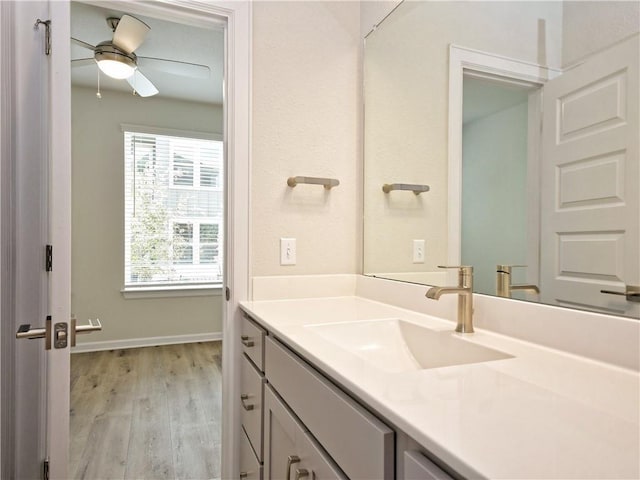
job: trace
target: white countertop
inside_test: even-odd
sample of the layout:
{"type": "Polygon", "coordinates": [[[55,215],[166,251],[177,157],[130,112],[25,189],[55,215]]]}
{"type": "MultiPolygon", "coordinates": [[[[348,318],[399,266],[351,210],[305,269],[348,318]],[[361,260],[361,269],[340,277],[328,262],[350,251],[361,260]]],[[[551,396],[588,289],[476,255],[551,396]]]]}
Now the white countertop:
{"type": "Polygon", "coordinates": [[[305,325],[396,318],[421,324],[435,330],[453,330],[453,324],[448,321],[359,297],[350,296],[312,299],[251,301],[241,303],[243,309],[289,346],[431,452],[458,473],[468,478],[587,479],[640,478],[640,377],[638,372],[587,359],[483,330],[464,335],[464,340],[486,346],[510,354],[513,358],[480,363],[394,373],[375,367],[370,363],[324,339],[305,325]]]}

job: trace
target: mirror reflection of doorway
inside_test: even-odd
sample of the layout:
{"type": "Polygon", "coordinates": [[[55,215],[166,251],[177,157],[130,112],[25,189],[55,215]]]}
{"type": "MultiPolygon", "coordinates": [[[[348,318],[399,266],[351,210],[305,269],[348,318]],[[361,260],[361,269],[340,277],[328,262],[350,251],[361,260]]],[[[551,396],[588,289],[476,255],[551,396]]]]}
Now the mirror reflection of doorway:
{"type": "Polygon", "coordinates": [[[139,56],[176,60],[190,65],[139,62],[138,67],[160,92],[153,96],[125,80],[116,80],[100,72],[93,59],[93,52],[78,42],[72,43],[72,59],[89,58],[72,67],[73,230],[72,273],[72,311],[82,325],[89,319],[100,318],[104,331],[79,338],[71,359],[70,478],[155,478],[220,478],[221,412],[221,349],[223,305],[221,290],[224,267],[224,168],[222,79],[224,55],[224,25],[194,26],[154,17],[153,13],[127,12],[79,3],[71,3],[71,36],[93,46],[114,36],[107,20],[129,14],[151,27],[144,41],[134,52],[139,56]],[[203,70],[192,65],[207,65],[207,75],[192,75],[203,70]]]}
{"type": "MultiPolygon", "coordinates": [[[[531,126],[540,125],[540,118],[536,106],[537,85],[465,70],[463,79],[462,178],[462,265],[474,265],[474,283],[476,291],[496,293],[496,265],[526,265],[531,264],[531,268],[514,268],[512,282],[520,284],[527,282],[534,284],[538,271],[536,257],[539,246],[537,227],[533,229],[530,220],[538,209],[539,187],[536,174],[538,159],[533,143],[537,143],[540,137],[530,138],[531,126]]],[[[513,292],[513,297],[526,298],[524,292],[513,292]]]]}

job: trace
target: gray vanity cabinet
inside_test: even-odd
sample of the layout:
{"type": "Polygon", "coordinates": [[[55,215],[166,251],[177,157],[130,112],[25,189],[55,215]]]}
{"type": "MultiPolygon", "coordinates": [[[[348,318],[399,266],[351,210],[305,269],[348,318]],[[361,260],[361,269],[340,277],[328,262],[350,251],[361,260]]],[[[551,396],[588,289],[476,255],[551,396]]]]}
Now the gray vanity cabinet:
{"type": "Polygon", "coordinates": [[[265,374],[270,386],[276,391],[319,443],[350,479],[369,479],[386,480],[394,478],[394,431],[365,409],[311,366],[272,336],[268,336],[265,341],[265,374]]]}
{"type": "Polygon", "coordinates": [[[240,466],[241,478],[261,480],[263,476],[262,472],[263,456],[263,442],[264,434],[263,430],[264,388],[265,381],[263,367],[265,330],[248,318],[244,317],[242,321],[241,334],[241,340],[243,347],[240,366],[241,373],[240,378],[240,390],[241,420],[242,428],[240,446],[240,466]]]}
{"type": "Polygon", "coordinates": [[[241,478],[260,480],[393,480],[450,480],[453,479],[422,453],[422,448],[402,431],[395,431],[304,359],[247,316],[242,323],[241,401],[242,422],[240,464],[241,478]]]}
{"type": "Polygon", "coordinates": [[[264,388],[263,390],[264,377],[255,368],[244,354],[241,363],[241,395],[240,399],[242,408],[241,413],[242,425],[247,436],[253,448],[258,460],[262,461],[263,431],[263,408],[264,388]]]}
{"type": "Polygon", "coordinates": [[[291,411],[279,398],[271,387],[267,386],[265,390],[265,405],[264,414],[265,418],[264,469],[265,479],[281,479],[338,480],[348,480],[335,463],[309,434],[291,411]]]}

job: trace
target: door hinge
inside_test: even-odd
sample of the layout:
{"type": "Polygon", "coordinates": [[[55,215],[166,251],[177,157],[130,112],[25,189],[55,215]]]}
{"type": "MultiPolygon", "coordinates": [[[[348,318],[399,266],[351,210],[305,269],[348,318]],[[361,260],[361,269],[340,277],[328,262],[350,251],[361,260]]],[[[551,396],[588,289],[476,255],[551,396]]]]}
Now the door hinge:
{"type": "Polygon", "coordinates": [[[41,24],[45,25],[45,55],[50,55],[51,51],[51,20],[44,21],[38,18],[34,25],[34,29],[38,29],[41,24]]]}
{"type": "Polygon", "coordinates": [[[45,271],[47,272],[51,272],[52,270],[52,256],[53,258],[52,249],[52,245],[46,245],[45,254],[45,271]]]}
{"type": "Polygon", "coordinates": [[[225,297],[226,301],[229,301],[231,296],[231,293],[229,287],[225,287],[225,297]]]}
{"type": "Polygon", "coordinates": [[[47,459],[46,458],[43,462],[43,467],[42,476],[43,480],[49,480],[49,460],[47,459]]]}

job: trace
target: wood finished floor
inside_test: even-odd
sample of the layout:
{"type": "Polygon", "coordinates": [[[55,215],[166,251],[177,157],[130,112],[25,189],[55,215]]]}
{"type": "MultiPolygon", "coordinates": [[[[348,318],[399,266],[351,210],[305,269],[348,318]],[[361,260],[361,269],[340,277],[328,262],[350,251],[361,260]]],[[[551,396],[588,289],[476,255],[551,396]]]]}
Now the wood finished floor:
{"type": "Polygon", "coordinates": [[[71,356],[70,475],[75,479],[98,480],[119,479],[211,479],[220,477],[221,403],[221,342],[196,343],[76,354],[71,356]]]}

